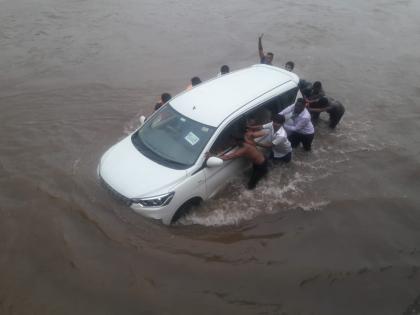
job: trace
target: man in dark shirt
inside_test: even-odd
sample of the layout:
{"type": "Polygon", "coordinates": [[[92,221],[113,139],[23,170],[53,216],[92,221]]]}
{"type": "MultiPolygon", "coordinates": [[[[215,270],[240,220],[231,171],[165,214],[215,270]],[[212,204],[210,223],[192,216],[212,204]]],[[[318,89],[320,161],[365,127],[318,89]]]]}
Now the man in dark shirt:
{"type": "Polygon", "coordinates": [[[345,112],[345,109],[341,102],[335,100],[331,98],[322,97],[315,103],[308,103],[308,109],[311,114],[313,113],[318,115],[322,112],[327,112],[330,117],[329,128],[334,129],[340,121],[345,112]]]}
{"type": "MultiPolygon", "coordinates": [[[[320,81],[315,81],[310,89],[305,91],[304,94],[305,101],[309,110],[310,108],[317,107],[317,104],[321,98],[325,96],[325,93],[323,89],[322,85],[320,81]]],[[[312,120],[316,123],[317,122],[319,118],[320,112],[316,111],[310,111],[311,116],[312,120]]]]}
{"type": "Polygon", "coordinates": [[[168,93],[163,93],[161,96],[161,98],[159,102],[155,104],[154,108],[155,112],[157,110],[163,105],[171,99],[171,95],[168,93]]]}

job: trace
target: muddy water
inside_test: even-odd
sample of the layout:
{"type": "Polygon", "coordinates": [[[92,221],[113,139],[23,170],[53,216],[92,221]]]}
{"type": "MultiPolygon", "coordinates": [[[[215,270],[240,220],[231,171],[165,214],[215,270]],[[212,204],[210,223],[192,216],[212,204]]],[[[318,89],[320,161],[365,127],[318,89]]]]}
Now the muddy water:
{"type": "Polygon", "coordinates": [[[0,9],[0,314],[408,314],[420,310],[420,161],[419,154],[420,4],[416,1],[346,1],[342,0],[296,1],[182,1],[20,1],[2,0],[0,9]],[[252,192],[244,190],[244,177],[237,178],[215,199],[198,208],[174,227],[169,228],[141,217],[117,203],[97,184],[96,165],[105,150],[135,128],[138,115],[149,113],[159,94],[165,91],[175,94],[183,89],[194,74],[206,79],[216,75],[221,64],[229,64],[234,70],[257,62],[256,37],[264,31],[264,47],[274,53],[277,66],[290,59],[297,63],[296,72],[308,80],[322,80],[328,93],[345,104],[347,112],[338,129],[331,133],[322,122],[318,128],[312,154],[297,151],[292,166],[273,168],[268,177],[252,192]]]}

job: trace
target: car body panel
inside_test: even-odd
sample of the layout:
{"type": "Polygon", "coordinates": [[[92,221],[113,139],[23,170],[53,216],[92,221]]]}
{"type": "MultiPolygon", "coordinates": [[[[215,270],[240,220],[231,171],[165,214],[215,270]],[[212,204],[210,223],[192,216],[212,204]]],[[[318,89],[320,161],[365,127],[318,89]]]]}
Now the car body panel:
{"type": "Polygon", "coordinates": [[[163,194],[169,192],[178,182],[182,182],[188,173],[184,170],[177,170],[163,166],[147,158],[136,149],[131,142],[131,137],[126,137],[107,151],[101,160],[100,167],[100,175],[105,182],[122,195],[128,198],[135,198],[148,197],[163,194]],[[158,174],[162,174],[163,171],[165,178],[164,182],[158,174]]]}
{"type": "Polygon", "coordinates": [[[217,127],[223,121],[233,113],[242,108],[246,110],[251,106],[253,101],[268,93],[277,89],[286,83],[291,82],[296,86],[299,79],[295,74],[276,67],[264,65],[255,65],[251,67],[233,72],[205,82],[194,87],[194,88],[179,95],[170,101],[171,106],[183,115],[206,125],[217,127]]]}

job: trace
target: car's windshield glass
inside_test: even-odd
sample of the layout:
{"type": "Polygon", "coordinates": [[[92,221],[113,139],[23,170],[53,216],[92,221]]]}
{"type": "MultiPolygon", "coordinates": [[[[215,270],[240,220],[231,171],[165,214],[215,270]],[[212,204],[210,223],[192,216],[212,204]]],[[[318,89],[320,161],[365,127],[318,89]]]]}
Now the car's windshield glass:
{"type": "Polygon", "coordinates": [[[214,132],[216,128],[199,123],[184,116],[177,112],[168,104],[158,112],[148,119],[143,127],[133,135],[133,142],[139,150],[144,149],[149,152],[148,156],[158,162],[163,162],[177,168],[181,168],[193,165],[214,132]]]}

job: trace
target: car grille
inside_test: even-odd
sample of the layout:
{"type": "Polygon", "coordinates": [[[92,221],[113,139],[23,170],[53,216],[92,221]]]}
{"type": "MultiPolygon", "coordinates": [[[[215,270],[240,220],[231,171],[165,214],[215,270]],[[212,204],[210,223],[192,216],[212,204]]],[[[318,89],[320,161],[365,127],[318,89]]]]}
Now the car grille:
{"type": "Polygon", "coordinates": [[[104,179],[100,176],[100,181],[103,187],[110,192],[113,197],[119,201],[127,206],[131,206],[132,202],[132,200],[131,199],[126,197],[114,190],[111,186],[106,183],[104,179]]]}

